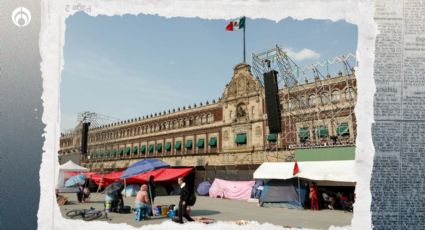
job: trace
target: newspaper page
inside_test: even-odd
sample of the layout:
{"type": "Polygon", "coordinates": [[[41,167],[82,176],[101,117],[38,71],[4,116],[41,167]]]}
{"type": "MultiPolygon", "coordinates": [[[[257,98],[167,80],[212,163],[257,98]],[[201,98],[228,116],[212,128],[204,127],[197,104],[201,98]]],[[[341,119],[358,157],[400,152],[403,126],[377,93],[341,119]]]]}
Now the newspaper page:
{"type": "Polygon", "coordinates": [[[425,38],[424,33],[425,15],[425,0],[409,0],[399,1],[377,0],[376,5],[375,20],[378,26],[379,32],[376,41],[374,77],[376,85],[376,92],[374,100],[374,112],[375,122],[372,128],[372,133],[375,150],[373,173],[371,182],[372,202],[372,222],[375,229],[387,229],[391,226],[395,229],[412,229],[425,224],[424,171],[425,160],[423,156],[425,135],[422,131],[425,126],[425,90],[424,86],[425,60],[425,38]]]}

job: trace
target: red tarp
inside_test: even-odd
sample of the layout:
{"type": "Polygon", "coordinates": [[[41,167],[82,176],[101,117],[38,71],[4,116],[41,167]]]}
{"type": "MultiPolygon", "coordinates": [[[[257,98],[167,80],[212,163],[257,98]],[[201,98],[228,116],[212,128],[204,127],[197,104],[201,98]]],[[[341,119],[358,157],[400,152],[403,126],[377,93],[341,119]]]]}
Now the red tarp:
{"type": "MultiPolygon", "coordinates": [[[[126,183],[129,184],[136,183],[140,184],[148,182],[151,175],[153,175],[155,182],[163,182],[168,181],[177,180],[177,178],[181,176],[185,176],[191,172],[193,168],[162,168],[156,170],[137,175],[126,179],[126,183]]],[[[114,182],[121,181],[120,177],[124,171],[119,172],[113,172],[105,174],[101,174],[90,172],[84,173],[89,179],[93,180],[95,184],[99,185],[101,178],[104,182],[102,187],[105,187],[114,182]]],[[[72,176],[76,175],[81,173],[73,172],[66,172],[67,175],[72,176]]]]}
{"type": "Polygon", "coordinates": [[[157,182],[161,182],[168,181],[177,180],[177,178],[181,176],[185,176],[191,172],[193,168],[161,168],[163,169],[158,169],[153,171],[137,175],[129,178],[130,180],[133,179],[139,182],[139,183],[143,183],[148,182],[150,176],[153,175],[154,177],[154,181],[157,182]]]}

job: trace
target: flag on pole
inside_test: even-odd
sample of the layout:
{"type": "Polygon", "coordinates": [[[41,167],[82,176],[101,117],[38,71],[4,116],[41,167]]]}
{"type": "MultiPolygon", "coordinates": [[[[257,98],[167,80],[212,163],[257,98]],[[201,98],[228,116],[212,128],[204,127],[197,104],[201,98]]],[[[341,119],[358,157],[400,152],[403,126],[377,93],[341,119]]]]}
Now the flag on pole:
{"type": "Polygon", "coordinates": [[[295,175],[299,173],[300,171],[296,160],[295,159],[295,163],[293,171],[293,175],[295,175]]]}
{"type": "Polygon", "coordinates": [[[241,17],[241,18],[234,20],[230,22],[229,23],[226,27],[226,30],[229,31],[233,31],[238,29],[242,29],[245,28],[245,17],[241,17]]]}

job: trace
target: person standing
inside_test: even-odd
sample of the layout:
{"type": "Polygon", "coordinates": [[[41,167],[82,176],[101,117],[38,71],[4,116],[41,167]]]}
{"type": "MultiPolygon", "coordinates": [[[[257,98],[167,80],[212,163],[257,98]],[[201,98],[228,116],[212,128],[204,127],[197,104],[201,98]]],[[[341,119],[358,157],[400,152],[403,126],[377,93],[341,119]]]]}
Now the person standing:
{"type": "Polygon", "coordinates": [[[180,186],[180,197],[178,213],[178,221],[179,223],[183,223],[183,217],[189,221],[194,221],[189,215],[187,211],[188,207],[188,203],[187,202],[189,198],[189,196],[193,195],[195,195],[190,193],[194,193],[194,189],[191,190],[189,185],[185,182],[183,177],[179,177],[178,179],[178,183],[180,186]]]}
{"type": "Polygon", "coordinates": [[[81,182],[79,185],[78,183],[77,199],[79,203],[84,203],[84,186],[81,182]]]}
{"type": "Polygon", "coordinates": [[[154,204],[154,200],[156,196],[155,188],[154,177],[152,174],[149,178],[149,180],[148,184],[149,188],[148,187],[149,191],[147,191],[151,194],[149,194],[151,197],[152,205],[154,204]]]}
{"type": "Polygon", "coordinates": [[[102,177],[99,181],[98,187],[96,192],[98,193],[102,191],[104,186],[104,182],[105,184],[104,180],[103,175],[102,177]]]}
{"type": "Polygon", "coordinates": [[[317,188],[316,184],[313,182],[310,187],[310,206],[311,210],[316,210],[320,209],[318,207],[318,203],[317,188]]]}

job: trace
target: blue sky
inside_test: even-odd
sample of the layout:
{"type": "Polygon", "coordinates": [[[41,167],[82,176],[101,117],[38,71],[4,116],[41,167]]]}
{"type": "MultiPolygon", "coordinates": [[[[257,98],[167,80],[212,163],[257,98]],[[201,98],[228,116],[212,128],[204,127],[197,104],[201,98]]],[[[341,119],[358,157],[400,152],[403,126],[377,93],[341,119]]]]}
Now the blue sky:
{"type": "MultiPolygon", "coordinates": [[[[221,97],[225,86],[231,79],[234,65],[242,62],[242,31],[229,32],[225,30],[228,20],[207,20],[196,18],[166,18],[149,15],[129,15],[109,17],[105,16],[91,17],[82,12],[68,18],[66,24],[64,55],[64,69],[62,73],[60,100],[62,118],[61,131],[75,127],[78,112],[88,111],[125,120],[174,108],[196,104],[221,97]]],[[[310,20],[299,21],[288,18],[277,23],[273,21],[260,19],[253,20],[246,18],[246,49],[247,61],[250,65],[252,52],[264,51],[278,44],[288,51],[289,56],[302,66],[322,61],[344,54],[355,53],[357,45],[357,27],[344,21],[310,20]]]]}

